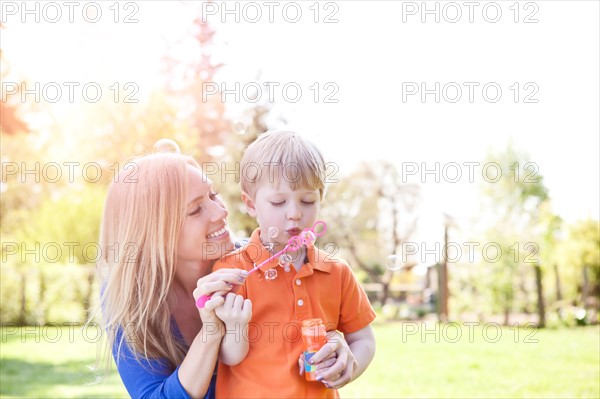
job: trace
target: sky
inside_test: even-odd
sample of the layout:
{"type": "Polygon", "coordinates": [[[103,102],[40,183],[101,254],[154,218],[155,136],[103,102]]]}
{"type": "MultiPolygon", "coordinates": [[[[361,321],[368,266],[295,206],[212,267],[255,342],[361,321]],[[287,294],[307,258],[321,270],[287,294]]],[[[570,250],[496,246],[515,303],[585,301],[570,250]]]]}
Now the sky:
{"type": "MultiPolygon", "coordinates": [[[[226,65],[217,76],[223,88],[231,93],[225,98],[228,112],[234,119],[252,104],[242,88],[262,87],[261,100],[273,98],[272,125],[297,130],[318,144],[329,160],[338,164],[340,177],[350,173],[362,161],[388,160],[396,164],[407,182],[422,182],[424,207],[423,223],[439,227],[444,212],[462,220],[471,217],[479,199],[478,187],[483,178],[483,159],[490,150],[500,151],[510,142],[529,154],[533,176],[542,175],[552,198],[554,210],[568,221],[599,216],[600,126],[599,1],[412,2],[408,1],[207,2],[74,2],[71,16],[65,2],[27,2],[28,15],[20,2],[3,1],[0,44],[12,68],[30,82],[39,82],[41,87],[50,82],[97,82],[108,96],[112,84],[135,83],[141,102],[159,83],[160,58],[166,46],[184,35],[199,8],[216,31],[212,55],[226,65]],[[439,182],[434,173],[422,174],[439,166],[439,182]]],[[[77,88],[74,103],[66,102],[66,91],[53,107],[58,116],[76,112],[83,93],[77,88]]],[[[494,174],[488,168],[486,178],[494,174]]]]}

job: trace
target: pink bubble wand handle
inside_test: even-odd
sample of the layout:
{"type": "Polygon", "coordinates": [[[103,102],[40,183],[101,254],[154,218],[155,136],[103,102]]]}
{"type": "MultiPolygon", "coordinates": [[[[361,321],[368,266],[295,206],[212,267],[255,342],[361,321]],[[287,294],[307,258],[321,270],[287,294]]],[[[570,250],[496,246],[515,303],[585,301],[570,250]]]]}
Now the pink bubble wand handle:
{"type": "MultiPolygon", "coordinates": [[[[288,242],[283,249],[259,264],[254,266],[251,270],[248,271],[248,275],[252,274],[266,264],[289,250],[294,251],[299,250],[302,246],[311,244],[314,242],[308,238],[306,233],[309,232],[313,233],[317,237],[318,237],[324,234],[326,230],[326,223],[322,221],[318,221],[310,228],[304,229],[298,236],[294,236],[289,239],[288,242]],[[315,230],[318,226],[322,226],[322,230],[318,234],[315,230]]],[[[196,306],[200,309],[204,307],[207,301],[211,299],[211,295],[201,295],[196,301],[196,306]]]]}

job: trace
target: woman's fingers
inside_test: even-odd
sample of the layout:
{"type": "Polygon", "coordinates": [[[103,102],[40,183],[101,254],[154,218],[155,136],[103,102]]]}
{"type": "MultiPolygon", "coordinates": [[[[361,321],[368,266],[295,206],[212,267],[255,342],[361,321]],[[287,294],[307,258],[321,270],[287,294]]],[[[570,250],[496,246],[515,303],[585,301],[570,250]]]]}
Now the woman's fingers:
{"type": "Polygon", "coordinates": [[[317,370],[318,377],[322,377],[323,381],[329,382],[335,378],[332,377],[337,377],[336,380],[339,378],[338,376],[343,374],[347,367],[347,352],[342,352],[334,359],[330,359],[334,362],[329,366],[321,365],[317,370]]]}
{"type": "Polygon", "coordinates": [[[330,367],[334,365],[336,362],[337,358],[333,357],[325,360],[324,360],[318,364],[316,368],[317,370],[318,371],[325,370],[330,367]]]}
{"type": "Polygon", "coordinates": [[[337,389],[342,387],[349,383],[351,380],[353,372],[353,366],[351,362],[348,362],[345,369],[342,373],[332,375],[329,379],[326,378],[322,381],[326,382],[326,385],[331,388],[337,389]]]}
{"type": "Polygon", "coordinates": [[[238,269],[220,269],[201,278],[197,282],[197,287],[199,287],[204,283],[219,281],[223,281],[232,284],[242,284],[247,276],[248,272],[244,270],[238,269]]]}
{"type": "Polygon", "coordinates": [[[305,370],[304,357],[304,353],[302,353],[299,357],[298,361],[299,369],[299,374],[302,375],[303,375],[305,370]]]}
{"type": "Polygon", "coordinates": [[[194,289],[193,295],[195,299],[202,295],[206,295],[210,296],[217,292],[226,293],[230,291],[233,287],[233,285],[227,282],[223,281],[215,281],[213,282],[205,282],[199,283],[195,290],[194,289]]]}
{"type": "Polygon", "coordinates": [[[312,363],[316,364],[324,360],[325,359],[329,358],[335,353],[338,343],[334,342],[328,342],[322,347],[315,354],[311,359],[312,363]]]}
{"type": "Polygon", "coordinates": [[[203,309],[207,311],[214,311],[214,309],[224,304],[225,299],[221,296],[215,296],[208,300],[205,304],[205,305],[203,309]]]}

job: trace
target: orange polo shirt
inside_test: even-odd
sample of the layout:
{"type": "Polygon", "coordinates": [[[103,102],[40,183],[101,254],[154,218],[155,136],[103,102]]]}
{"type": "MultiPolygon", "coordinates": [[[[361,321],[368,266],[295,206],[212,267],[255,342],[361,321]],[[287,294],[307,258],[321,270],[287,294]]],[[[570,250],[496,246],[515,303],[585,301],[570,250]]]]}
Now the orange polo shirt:
{"type": "MultiPolygon", "coordinates": [[[[239,364],[232,367],[219,363],[216,390],[216,398],[339,398],[337,390],[326,388],[322,382],[306,381],[305,376],[299,376],[298,359],[303,350],[300,326],[303,319],[322,318],[327,331],[338,330],[345,333],[355,332],[369,325],[375,319],[375,314],[365,293],[346,262],[315,247],[307,248],[307,261],[298,271],[291,265],[288,272],[277,266],[277,258],[248,277],[237,293],[252,301],[253,314],[247,329],[234,332],[235,339],[249,339],[249,351],[247,357],[239,364]],[[265,280],[264,271],[275,267],[279,276],[272,280],[265,280]]],[[[215,264],[214,269],[227,268],[239,268],[247,270],[269,258],[270,254],[261,242],[258,229],[253,232],[248,245],[227,255],[215,264]]]]}

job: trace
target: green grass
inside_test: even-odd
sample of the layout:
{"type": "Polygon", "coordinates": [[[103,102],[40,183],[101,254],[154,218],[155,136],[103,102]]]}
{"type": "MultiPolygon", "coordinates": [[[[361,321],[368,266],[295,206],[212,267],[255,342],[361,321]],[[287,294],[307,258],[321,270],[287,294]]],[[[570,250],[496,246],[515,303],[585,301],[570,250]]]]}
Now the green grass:
{"type": "Polygon", "coordinates": [[[600,398],[600,330],[599,326],[573,329],[544,330],[503,328],[496,343],[497,324],[486,326],[483,322],[479,328],[465,326],[455,327],[437,325],[425,325],[419,322],[406,324],[394,323],[379,325],[375,328],[377,351],[374,361],[359,379],[341,390],[341,397],[368,398],[403,398],[407,397],[430,398],[600,398]],[[462,337],[455,342],[459,329],[462,337]]]}
{"type": "MultiPolygon", "coordinates": [[[[425,397],[448,398],[460,397],[477,398],[553,398],[562,397],[600,398],[600,330],[598,326],[572,329],[540,330],[503,328],[498,342],[492,342],[498,331],[494,324],[486,330],[481,327],[473,328],[471,337],[467,326],[454,326],[428,325],[428,335],[422,323],[389,323],[375,325],[378,347],[375,360],[361,378],[341,390],[341,397],[370,398],[374,397],[385,398],[425,397]],[[458,332],[462,333],[460,339],[456,338],[458,332]]],[[[31,328],[27,331],[3,327],[0,351],[0,397],[100,398],[105,397],[123,398],[128,397],[117,375],[113,373],[100,383],[92,384],[94,376],[88,369],[94,362],[96,353],[95,332],[85,335],[79,327],[58,328],[31,328]]]]}

